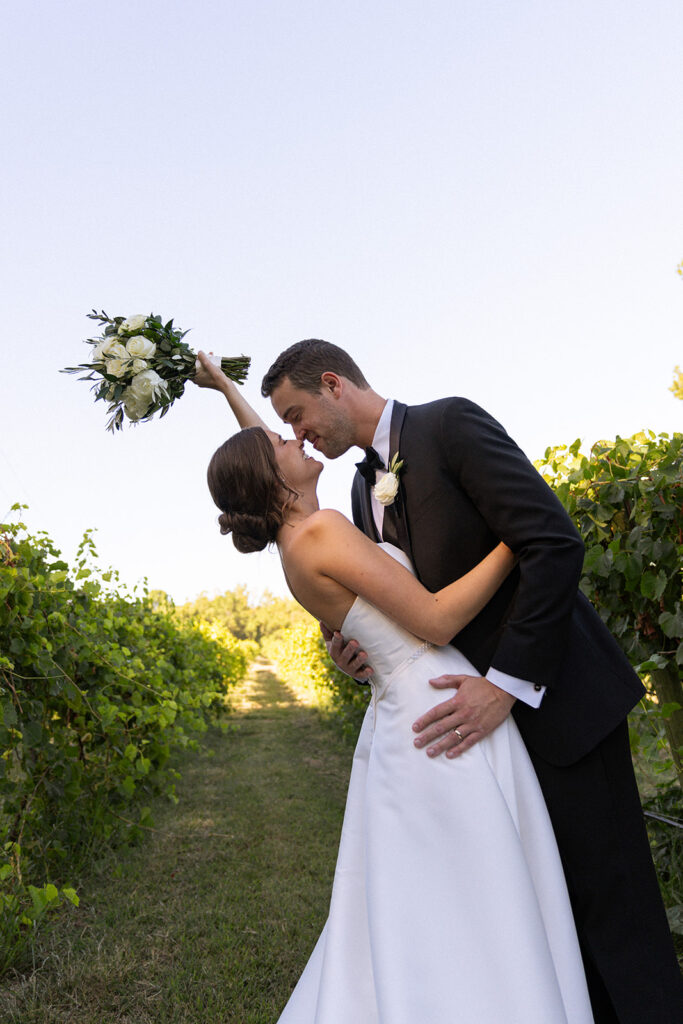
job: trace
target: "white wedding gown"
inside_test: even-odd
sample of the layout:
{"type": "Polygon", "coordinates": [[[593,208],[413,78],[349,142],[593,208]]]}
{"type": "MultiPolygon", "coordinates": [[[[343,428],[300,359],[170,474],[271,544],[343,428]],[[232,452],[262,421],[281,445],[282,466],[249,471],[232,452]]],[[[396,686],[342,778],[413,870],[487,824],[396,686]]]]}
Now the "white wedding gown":
{"type": "MultiPolygon", "coordinates": [[[[512,718],[453,762],[443,756],[433,759],[413,746],[412,722],[440,697],[427,681],[444,673],[479,674],[454,647],[434,648],[405,631],[359,597],[342,624],[344,637],[358,639],[374,669],[372,696],[355,750],[328,920],[279,1024],[590,1024],[592,1016],[571,910],[552,829],[532,765],[512,718]]],[[[383,548],[407,565],[406,555],[385,543],[383,548]]]]}

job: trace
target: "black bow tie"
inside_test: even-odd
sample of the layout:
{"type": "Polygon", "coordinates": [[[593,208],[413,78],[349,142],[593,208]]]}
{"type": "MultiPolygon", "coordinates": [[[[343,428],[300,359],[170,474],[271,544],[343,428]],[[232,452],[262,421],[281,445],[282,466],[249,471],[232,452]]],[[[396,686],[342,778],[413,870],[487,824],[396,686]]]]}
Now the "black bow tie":
{"type": "Polygon", "coordinates": [[[366,455],[364,460],[356,464],[357,469],[367,482],[371,486],[375,484],[376,476],[376,470],[385,468],[383,461],[375,449],[368,446],[365,450],[366,455]]]}

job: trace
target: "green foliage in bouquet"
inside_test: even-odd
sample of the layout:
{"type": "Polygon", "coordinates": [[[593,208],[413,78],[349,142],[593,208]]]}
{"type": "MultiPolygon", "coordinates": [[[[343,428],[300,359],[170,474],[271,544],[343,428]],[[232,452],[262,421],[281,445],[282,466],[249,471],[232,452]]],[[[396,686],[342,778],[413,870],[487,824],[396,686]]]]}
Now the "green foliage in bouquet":
{"type": "Polygon", "coordinates": [[[97,574],[91,565],[95,547],[88,532],[71,571],[45,533],[29,536],[21,524],[0,525],[0,945],[7,951],[0,959],[0,971],[17,960],[44,916],[65,899],[73,902],[71,888],[79,868],[104,841],[136,839],[149,822],[148,797],[161,793],[173,799],[176,774],[168,765],[173,750],[194,746],[210,721],[225,722],[229,688],[245,675],[251,651],[217,626],[178,622],[169,606],[145,597],[135,599],[119,591],[114,572],[97,574]]]}
{"type": "MultiPolygon", "coordinates": [[[[112,432],[122,428],[125,414],[133,422],[149,419],[158,411],[163,417],[176,399],[183,395],[186,382],[196,373],[196,354],[183,340],[187,332],[174,327],[173,318],[165,323],[159,315],[139,315],[128,318],[120,316],[113,317],[93,309],[87,317],[103,325],[102,335],[85,340],[92,348],[90,360],[73,367],[67,367],[61,372],[76,373],[88,372],[78,379],[93,380],[94,399],[107,401],[110,417],[106,428],[112,432]]],[[[250,362],[247,356],[221,358],[220,364],[223,372],[239,384],[245,381],[250,362]]]]}

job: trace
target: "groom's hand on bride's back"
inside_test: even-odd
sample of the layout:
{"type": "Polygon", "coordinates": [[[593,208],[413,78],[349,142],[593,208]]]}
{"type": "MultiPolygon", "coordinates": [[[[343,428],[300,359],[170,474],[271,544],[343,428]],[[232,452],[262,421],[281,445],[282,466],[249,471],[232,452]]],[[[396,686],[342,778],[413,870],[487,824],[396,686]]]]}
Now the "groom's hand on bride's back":
{"type": "Polygon", "coordinates": [[[367,655],[353,639],[346,642],[339,631],[332,631],[321,621],[320,628],[330,657],[337,667],[341,671],[357,680],[367,681],[373,675],[373,668],[367,664],[367,655]]]}

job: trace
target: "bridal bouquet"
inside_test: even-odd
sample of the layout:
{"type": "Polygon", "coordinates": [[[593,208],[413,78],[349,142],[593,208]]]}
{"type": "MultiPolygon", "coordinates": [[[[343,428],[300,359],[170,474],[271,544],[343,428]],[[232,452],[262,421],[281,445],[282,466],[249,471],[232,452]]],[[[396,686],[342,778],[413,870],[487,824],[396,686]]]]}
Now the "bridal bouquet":
{"type": "MultiPolygon", "coordinates": [[[[110,317],[104,312],[93,311],[87,317],[102,324],[102,334],[85,342],[92,347],[89,360],[74,367],[67,367],[62,372],[75,373],[89,371],[78,379],[95,381],[92,387],[96,400],[106,400],[110,417],[106,428],[113,432],[123,427],[124,413],[131,421],[148,420],[157,412],[164,416],[174,401],[183,394],[186,382],[194,376],[197,368],[196,355],[182,339],[188,332],[174,328],[172,319],[164,324],[161,317],[153,314],[124,317],[110,317]]],[[[220,367],[226,375],[241,384],[246,377],[250,362],[249,357],[220,358],[220,367]]]]}

